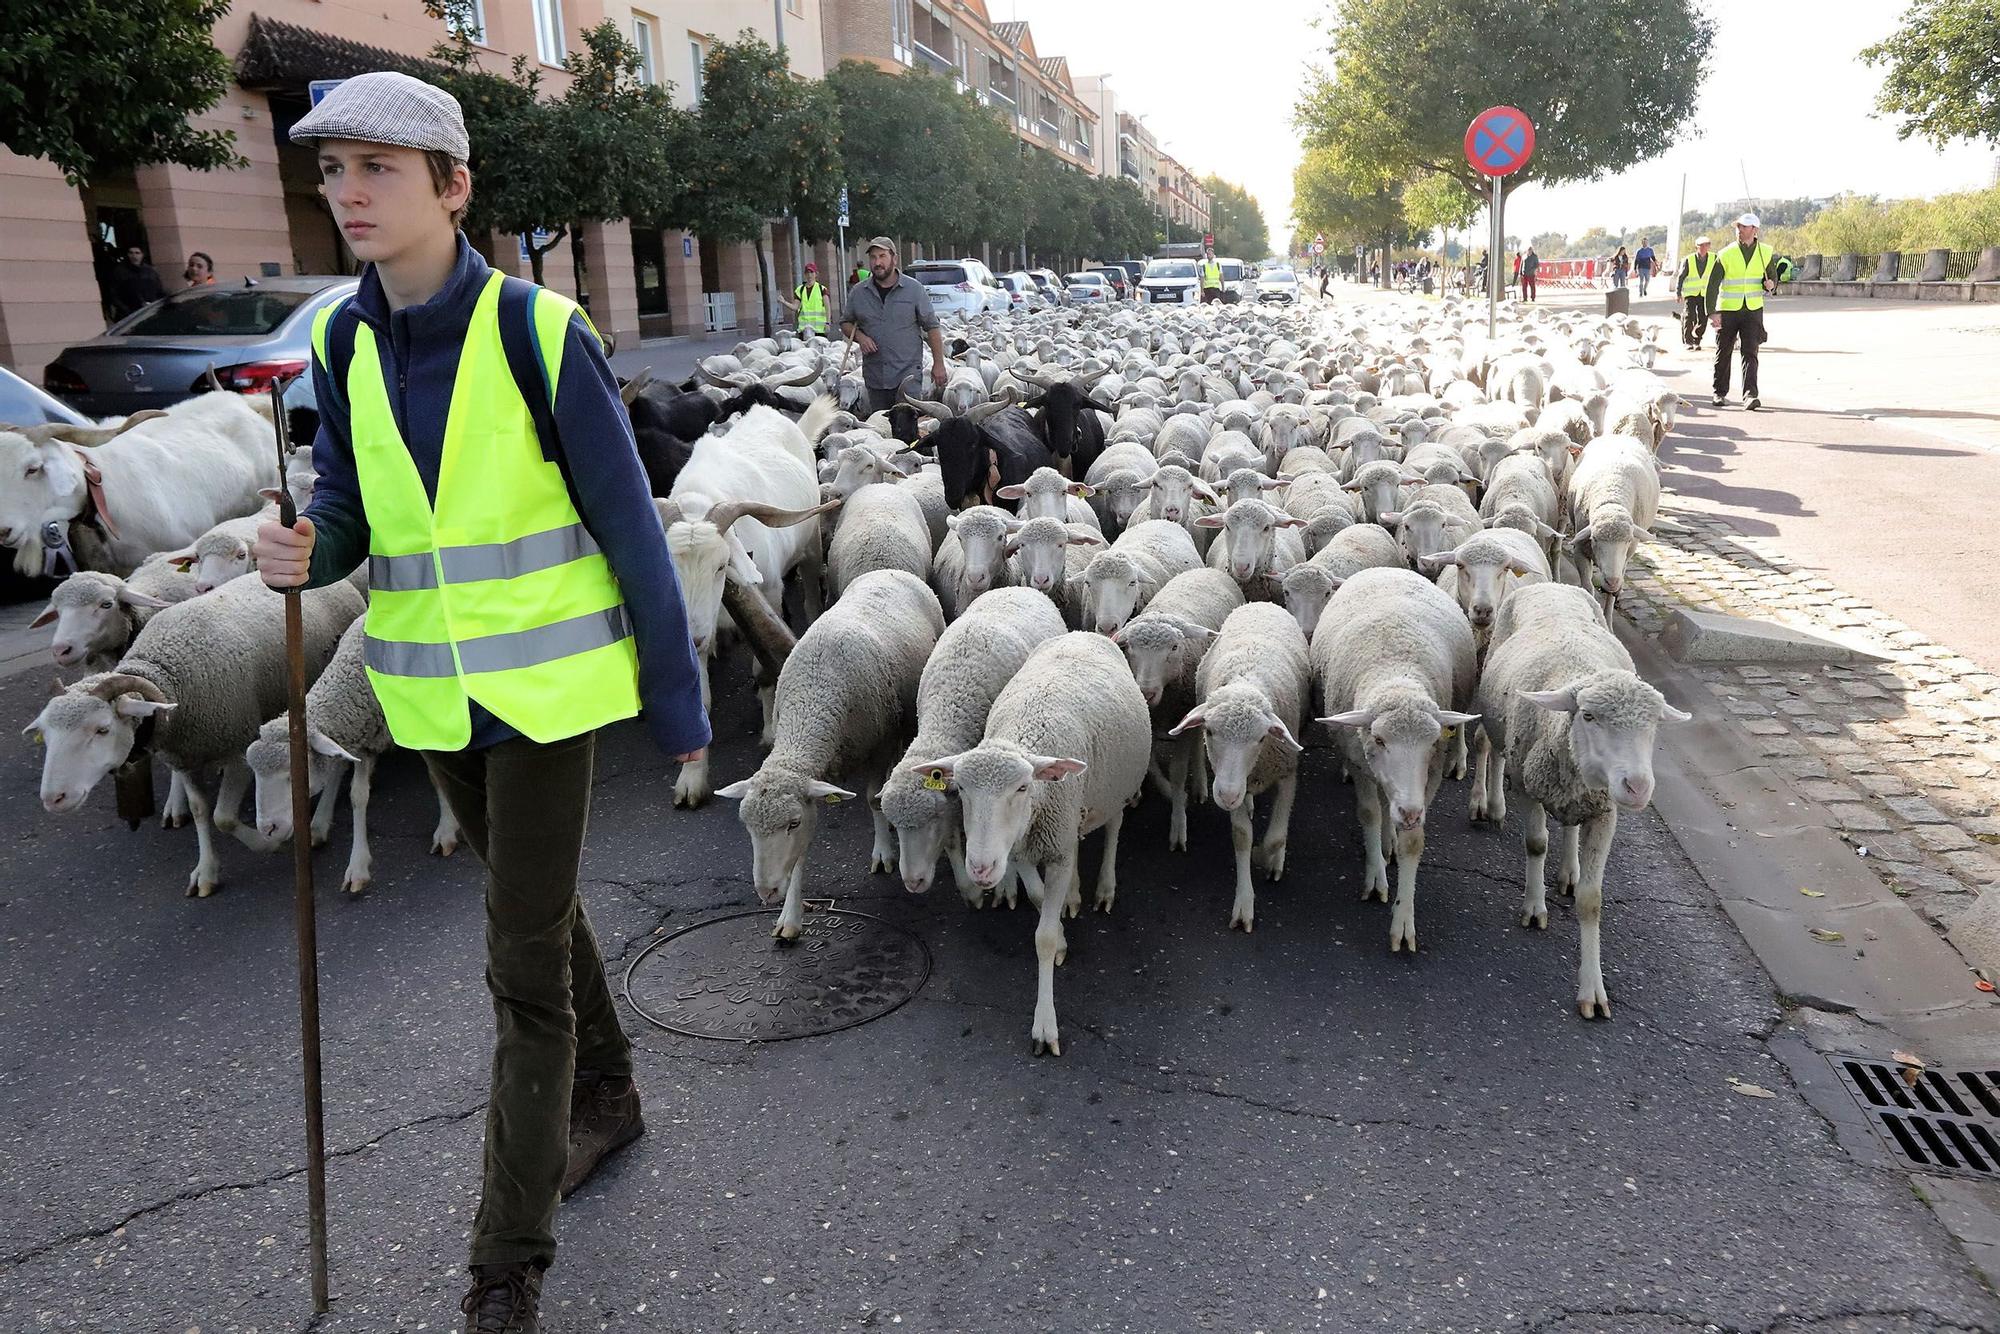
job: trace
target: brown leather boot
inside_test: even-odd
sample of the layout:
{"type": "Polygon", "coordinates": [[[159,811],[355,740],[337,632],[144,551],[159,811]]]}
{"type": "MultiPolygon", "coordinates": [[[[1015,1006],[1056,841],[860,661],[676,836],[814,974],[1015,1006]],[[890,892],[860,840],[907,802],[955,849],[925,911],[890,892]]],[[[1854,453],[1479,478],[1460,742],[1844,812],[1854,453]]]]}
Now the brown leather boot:
{"type": "Polygon", "coordinates": [[[541,1334],[538,1310],[543,1271],[535,1264],[525,1263],[473,1266],[473,1286],[461,1303],[461,1309],[466,1315],[465,1334],[541,1334]]]}
{"type": "Polygon", "coordinates": [[[568,1144],[568,1163],[561,1185],[561,1196],[566,1198],[579,1188],[608,1156],[632,1142],[645,1131],[637,1089],[631,1078],[602,1077],[578,1084],[573,1089],[568,1144]]]}

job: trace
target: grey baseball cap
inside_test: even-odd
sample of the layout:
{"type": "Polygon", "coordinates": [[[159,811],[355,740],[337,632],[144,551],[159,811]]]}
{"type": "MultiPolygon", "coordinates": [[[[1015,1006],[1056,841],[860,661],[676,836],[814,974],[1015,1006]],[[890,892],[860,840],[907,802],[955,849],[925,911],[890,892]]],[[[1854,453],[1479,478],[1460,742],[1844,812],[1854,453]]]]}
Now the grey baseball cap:
{"type": "Polygon", "coordinates": [[[407,74],[380,70],[346,79],[292,127],[288,136],[296,143],[314,144],[323,139],[345,139],[445,152],[461,163],[469,158],[469,141],[460,104],[451,94],[407,74]]]}
{"type": "Polygon", "coordinates": [[[896,243],[888,236],[877,236],[868,240],[863,248],[864,252],[878,248],[884,249],[892,255],[897,253],[896,243]]]}

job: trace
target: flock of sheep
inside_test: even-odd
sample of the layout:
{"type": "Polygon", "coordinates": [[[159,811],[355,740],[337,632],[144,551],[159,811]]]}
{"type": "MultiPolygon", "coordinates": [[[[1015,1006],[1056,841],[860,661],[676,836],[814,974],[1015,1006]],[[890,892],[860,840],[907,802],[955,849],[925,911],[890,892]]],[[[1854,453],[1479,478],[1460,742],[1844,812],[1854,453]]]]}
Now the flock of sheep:
{"type": "MultiPolygon", "coordinates": [[[[1170,805],[1169,847],[1187,847],[1187,801],[1211,800],[1230,815],[1235,884],[1229,926],[1254,927],[1254,866],[1282,877],[1305,725],[1325,724],[1356,795],[1363,895],[1390,902],[1390,949],[1417,948],[1416,888],[1428,810],[1445,776],[1471,777],[1471,818],[1500,823],[1509,785],[1526,803],[1523,926],[1544,927],[1552,819],[1559,891],[1574,891],[1581,934],[1578,1012],[1609,1017],[1598,951],[1604,868],[1618,813],[1649,804],[1657,724],[1684,717],[1638,676],[1605,618],[1661,496],[1655,453],[1680,401],[1649,372],[1655,345],[1636,325],[1538,307],[1516,310],[1490,341],[1469,306],[1450,301],[1277,313],[1241,306],[1064,310],[981,318],[958,328],[945,391],[864,420],[843,343],[779,336],[710,360],[686,386],[632,382],[625,395],[685,599],[705,688],[720,662],[746,663],[763,702],[765,758],[751,777],[711,790],[708,757],[682,767],[675,804],[734,798],[752,841],[752,879],[785,941],[801,933],[806,859],[821,805],[866,797],[875,828],[870,867],[927,891],[942,855],[967,903],[1037,904],[1035,1049],[1060,1052],[1053,979],[1081,899],[1080,840],[1104,831],[1092,904],[1113,908],[1121,825],[1149,786],[1170,805]],[[803,632],[785,623],[786,587],[796,585],[803,632]],[[1252,821],[1257,798],[1270,802],[1261,842],[1252,821]]],[[[26,732],[46,746],[41,798],[50,812],[75,810],[107,775],[160,754],[173,775],[166,822],[192,818],[201,849],[188,892],[206,896],[219,880],[214,830],[266,850],[291,837],[280,600],[250,573],[248,535],[277,482],[272,426],[254,404],[223,392],[89,433],[0,427],[0,540],[38,565],[46,536],[66,525],[90,568],[65,580],[36,624],[54,622],[57,666],[88,674],[58,689],[26,732]],[[93,503],[123,521],[117,541],[89,541],[93,503]]],[[[372,768],[391,743],[361,669],[361,574],[305,596],[315,843],[326,840],[344,776],[355,817],[345,888],[359,891],[372,875],[365,820],[372,768]]],[[[452,852],[459,833],[442,801],[433,852],[452,852]]]]}

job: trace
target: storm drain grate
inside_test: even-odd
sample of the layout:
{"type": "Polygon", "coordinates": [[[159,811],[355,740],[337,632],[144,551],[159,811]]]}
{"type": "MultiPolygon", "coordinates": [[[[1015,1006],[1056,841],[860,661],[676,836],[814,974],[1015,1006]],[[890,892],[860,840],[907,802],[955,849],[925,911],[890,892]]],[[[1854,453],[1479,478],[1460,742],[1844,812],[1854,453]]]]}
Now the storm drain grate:
{"type": "Polygon", "coordinates": [[[1925,1172],[2000,1181],[2000,1071],[1958,1070],[1934,1067],[1919,1069],[1865,1056],[1830,1054],[1828,1059],[1882,1141],[1902,1163],[1925,1172]]]}

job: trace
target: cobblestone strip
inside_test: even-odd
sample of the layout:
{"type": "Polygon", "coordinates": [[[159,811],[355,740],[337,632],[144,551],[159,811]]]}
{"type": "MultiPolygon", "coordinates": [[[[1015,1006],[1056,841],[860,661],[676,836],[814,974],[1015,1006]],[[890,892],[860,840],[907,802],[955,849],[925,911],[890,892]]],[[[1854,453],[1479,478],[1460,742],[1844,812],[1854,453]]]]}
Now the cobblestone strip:
{"type": "Polygon", "coordinates": [[[1791,563],[1765,543],[1738,533],[1726,520],[1668,507],[1655,530],[1658,541],[1638,550],[1618,607],[1648,635],[1659,636],[1677,608],[1756,616],[1835,636],[1885,654],[1889,662],[1848,666],[1704,665],[1695,668],[1772,766],[1788,774],[1802,795],[1824,808],[1826,822],[1866,856],[1875,872],[1940,930],[1949,928],[1974,897],[2000,880],[2000,677],[1791,563]]]}

